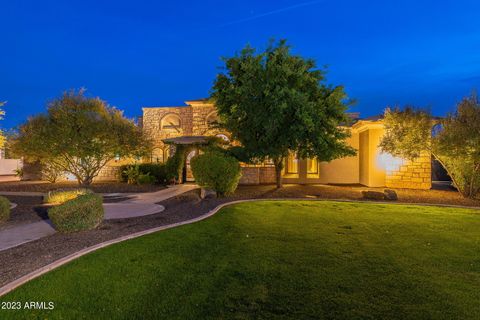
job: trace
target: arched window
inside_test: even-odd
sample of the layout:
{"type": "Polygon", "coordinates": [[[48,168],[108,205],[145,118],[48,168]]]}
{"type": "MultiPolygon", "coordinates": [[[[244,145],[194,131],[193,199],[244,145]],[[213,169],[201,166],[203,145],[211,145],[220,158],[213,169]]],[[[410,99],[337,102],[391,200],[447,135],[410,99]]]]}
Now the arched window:
{"type": "Polygon", "coordinates": [[[224,134],[217,134],[216,137],[218,137],[222,139],[227,142],[229,142],[229,140],[228,136],[227,136],[224,134]]]}
{"type": "Polygon", "coordinates": [[[181,121],[180,117],[176,114],[168,114],[162,118],[161,123],[161,129],[172,129],[179,130],[181,126],[181,121]]]}

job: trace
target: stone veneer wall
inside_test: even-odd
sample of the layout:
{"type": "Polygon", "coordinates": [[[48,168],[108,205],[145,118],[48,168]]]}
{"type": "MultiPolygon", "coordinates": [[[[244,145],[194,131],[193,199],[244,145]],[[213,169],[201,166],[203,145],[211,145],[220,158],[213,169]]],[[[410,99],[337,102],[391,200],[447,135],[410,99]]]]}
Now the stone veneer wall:
{"type": "Polygon", "coordinates": [[[275,167],[242,167],[242,176],[239,182],[240,185],[251,185],[266,184],[275,183],[275,167]]]}
{"type": "Polygon", "coordinates": [[[180,107],[167,107],[143,108],[142,125],[145,135],[152,139],[155,147],[163,147],[163,139],[182,136],[201,135],[212,135],[216,134],[215,130],[210,129],[206,120],[208,116],[216,111],[214,104],[202,103],[180,107]],[[178,131],[174,129],[161,129],[161,119],[168,114],[175,114],[179,116],[181,120],[181,127],[178,131]]]}
{"type": "Polygon", "coordinates": [[[395,163],[387,165],[386,172],[386,186],[392,188],[422,189],[431,189],[431,155],[427,152],[422,152],[420,157],[412,161],[408,160],[399,160],[395,163]]]}
{"type": "Polygon", "coordinates": [[[95,182],[106,181],[119,181],[120,179],[120,166],[108,166],[109,165],[106,166],[100,170],[99,174],[94,179],[95,182]]]}

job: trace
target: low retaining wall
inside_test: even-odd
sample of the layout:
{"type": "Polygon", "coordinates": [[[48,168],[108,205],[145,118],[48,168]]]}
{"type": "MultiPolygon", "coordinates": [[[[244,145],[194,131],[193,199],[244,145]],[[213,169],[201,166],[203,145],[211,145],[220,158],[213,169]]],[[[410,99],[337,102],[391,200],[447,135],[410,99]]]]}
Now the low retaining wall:
{"type": "Polygon", "coordinates": [[[276,179],[275,178],[275,167],[242,167],[242,176],[239,182],[240,185],[249,185],[268,184],[275,183],[276,179]]]}

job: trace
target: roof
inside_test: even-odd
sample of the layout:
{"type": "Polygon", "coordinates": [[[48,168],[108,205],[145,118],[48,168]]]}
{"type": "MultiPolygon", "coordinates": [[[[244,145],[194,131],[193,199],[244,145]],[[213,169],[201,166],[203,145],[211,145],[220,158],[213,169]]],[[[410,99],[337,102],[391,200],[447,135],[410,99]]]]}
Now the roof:
{"type": "Polygon", "coordinates": [[[179,136],[181,137],[177,137],[164,139],[162,141],[167,144],[184,145],[200,144],[204,144],[208,143],[208,137],[206,136],[179,136]]]}
{"type": "Polygon", "coordinates": [[[358,120],[367,121],[377,121],[382,120],[384,119],[384,115],[383,114],[380,114],[376,115],[360,119],[358,120]]]}

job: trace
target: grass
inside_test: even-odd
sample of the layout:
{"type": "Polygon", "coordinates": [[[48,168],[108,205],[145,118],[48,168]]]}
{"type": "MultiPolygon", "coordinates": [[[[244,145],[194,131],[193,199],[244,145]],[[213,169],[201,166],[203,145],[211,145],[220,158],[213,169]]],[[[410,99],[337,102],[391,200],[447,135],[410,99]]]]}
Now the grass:
{"type": "Polygon", "coordinates": [[[263,202],[238,204],[227,208],[208,220],[131,240],[95,252],[30,282],[4,297],[0,301],[52,301],[56,305],[54,311],[0,310],[0,319],[42,318],[55,319],[94,319],[100,316],[108,319],[342,319],[480,319],[480,216],[477,211],[463,209],[358,203],[293,201],[263,202]]]}

